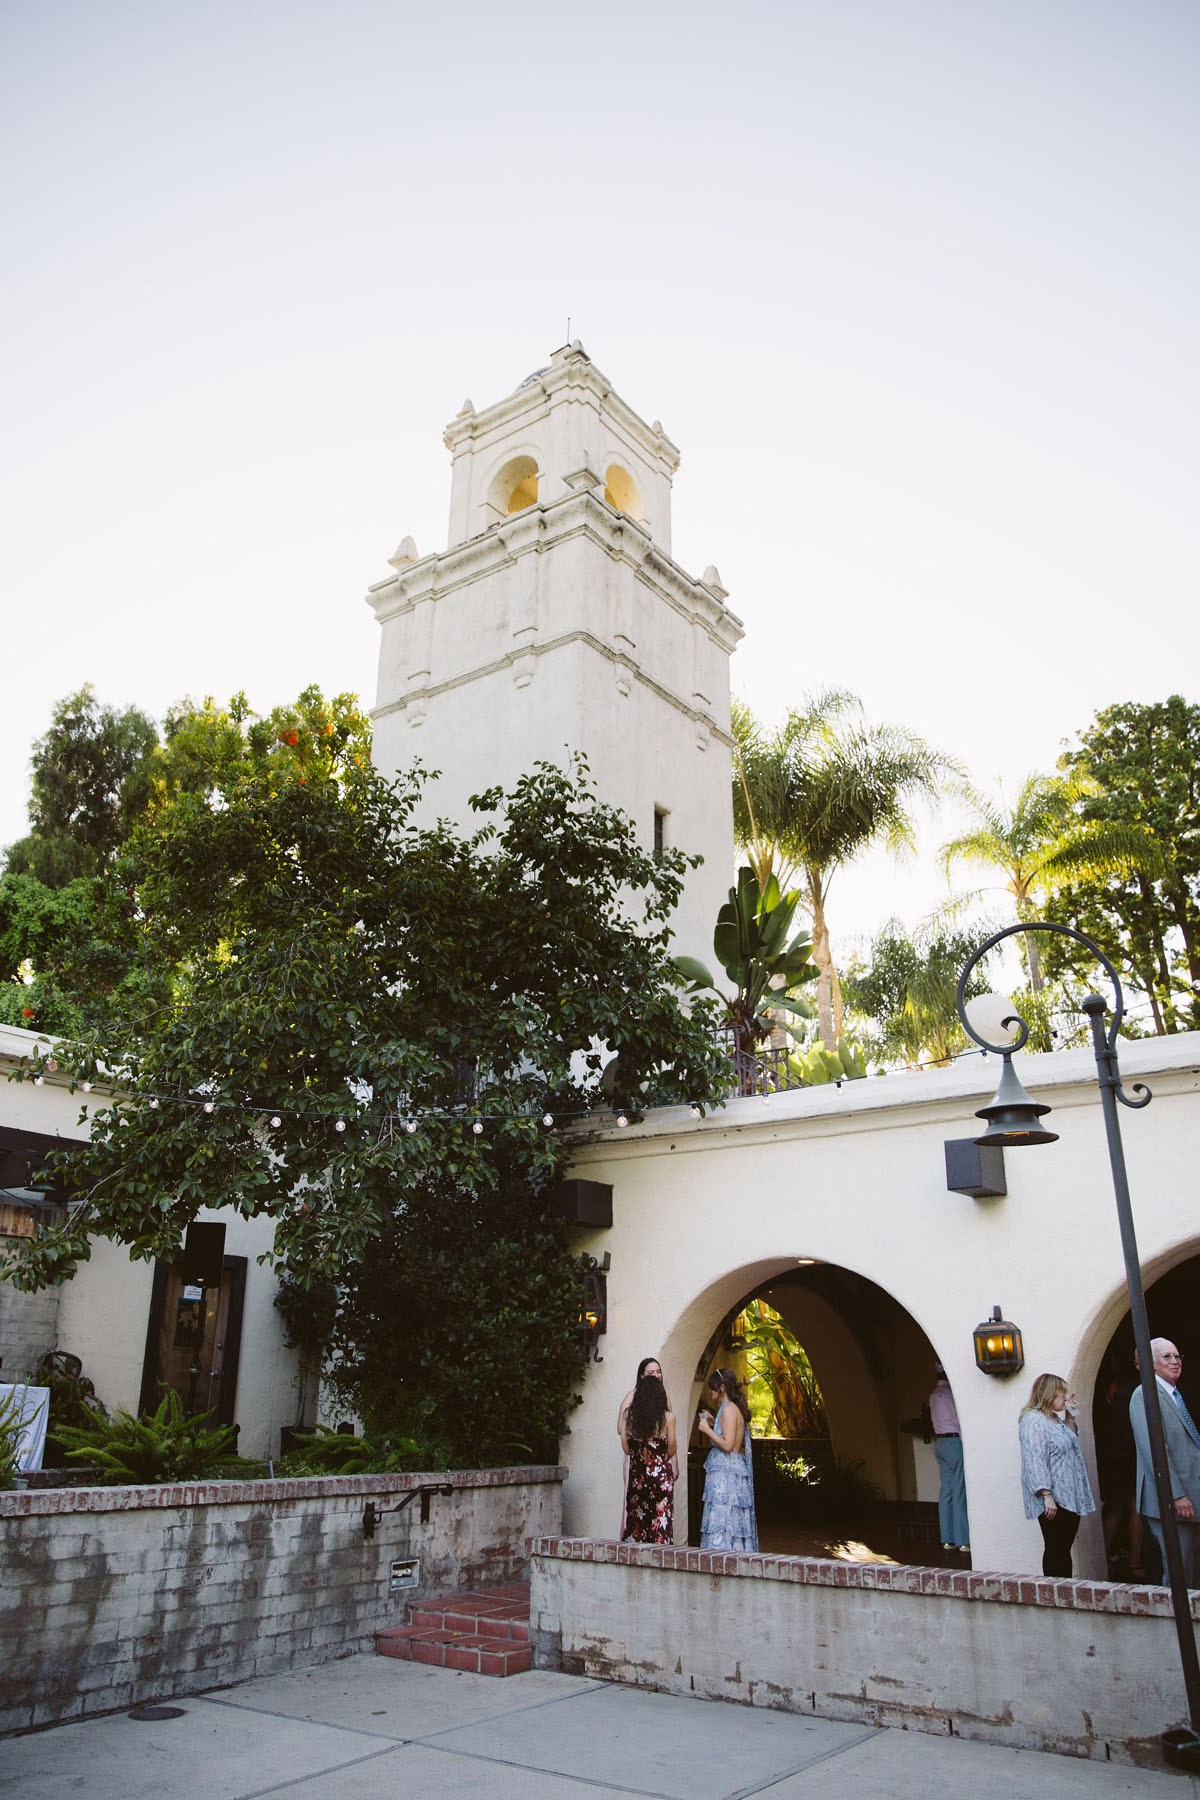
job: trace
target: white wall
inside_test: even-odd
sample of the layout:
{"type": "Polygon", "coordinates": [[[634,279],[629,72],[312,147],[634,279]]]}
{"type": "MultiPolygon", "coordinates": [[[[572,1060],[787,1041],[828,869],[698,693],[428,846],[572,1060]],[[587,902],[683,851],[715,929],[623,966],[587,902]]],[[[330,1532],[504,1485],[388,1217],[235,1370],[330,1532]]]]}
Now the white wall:
{"type": "MultiPolygon", "coordinates": [[[[104,1405],[138,1411],[153,1281],[153,1264],[133,1260],[124,1247],[96,1238],[90,1261],[81,1264],[75,1277],[52,1294],[57,1317],[42,1323],[48,1304],[39,1296],[36,1309],[8,1284],[0,1284],[0,1336],[9,1322],[29,1338],[33,1312],[45,1348],[56,1347],[79,1356],[104,1405]]],[[[269,1218],[247,1220],[232,1211],[201,1210],[199,1218],[226,1224],[226,1254],[247,1257],[247,1274],[235,1414],[241,1455],[260,1458],[278,1453],[280,1428],[295,1421],[296,1357],[283,1344],[282,1320],[273,1303],[277,1283],[273,1272],[256,1259],[271,1247],[275,1225],[269,1218]]],[[[94,1111],[99,1097],[69,1092],[65,1083],[49,1075],[41,1086],[4,1079],[5,1073],[48,1042],[34,1032],[0,1027],[0,1124],[76,1142],[89,1135],[79,1116],[85,1101],[94,1111]]],[[[5,1374],[24,1372],[6,1360],[5,1374]]]]}
{"type": "MultiPolygon", "coordinates": [[[[747,1098],[700,1122],[682,1108],[651,1116],[640,1127],[610,1131],[579,1152],[572,1173],[614,1186],[613,1230],[572,1235],[577,1248],[611,1253],[608,1330],[561,1454],[571,1471],[564,1497],[568,1532],[609,1537],[616,1531],[621,1481],[615,1412],[642,1356],[659,1353],[682,1430],[695,1418],[697,1362],[721,1319],[740,1300],[805,1257],[841,1265],[871,1279],[903,1305],[947,1367],[962,1422],[974,1568],[1040,1569],[1041,1541],[1036,1523],[1023,1519],[1016,1420],[1034,1375],[1046,1369],[1065,1374],[1084,1402],[1079,1419],[1086,1455],[1092,1459],[1090,1398],[1101,1355],[1125,1308],[1124,1274],[1102,1118],[1090,1050],[1018,1059],[1027,1088],[1052,1104],[1057,1144],[1006,1152],[1008,1198],[980,1203],[946,1190],[943,1142],[977,1133],[974,1110],[992,1098],[999,1059],[966,1059],[949,1068],[777,1095],[768,1105],[747,1098]],[[1023,1329],[1026,1369],[1009,1381],[983,1375],[975,1367],[971,1333],[996,1302],[1023,1329]]],[[[1200,1246],[1200,1184],[1194,1147],[1200,1127],[1200,1033],[1122,1045],[1124,1075],[1150,1079],[1155,1101],[1121,1120],[1146,1282],[1200,1246]]],[[[1099,1575],[1105,1567],[1097,1522],[1085,1520],[1076,1552],[1076,1572],[1099,1575]]],[[[900,1478],[931,1498],[936,1490],[920,1444],[900,1453],[900,1478]]],[[[910,1348],[896,1411],[907,1416],[922,1385],[910,1348]]],[[[854,1427],[865,1444],[876,1434],[868,1418],[854,1427]]]]}

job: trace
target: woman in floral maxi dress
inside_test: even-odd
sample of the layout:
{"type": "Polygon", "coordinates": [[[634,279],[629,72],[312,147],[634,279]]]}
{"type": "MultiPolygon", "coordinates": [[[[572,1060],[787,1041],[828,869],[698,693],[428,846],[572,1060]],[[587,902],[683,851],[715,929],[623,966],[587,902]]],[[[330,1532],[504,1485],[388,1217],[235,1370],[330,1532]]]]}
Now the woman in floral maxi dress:
{"type": "Polygon", "coordinates": [[[622,1420],[622,1443],[629,1460],[623,1539],[627,1541],[670,1545],[673,1541],[673,1498],[677,1459],[675,1422],[661,1378],[646,1373],[638,1382],[622,1420]]]}
{"type": "Polygon", "coordinates": [[[742,1384],[732,1370],[718,1370],[709,1377],[708,1386],[717,1409],[715,1419],[708,1410],[701,1411],[697,1429],[710,1440],[711,1448],[706,1460],[701,1547],[739,1551],[758,1552],[758,1539],[753,1483],[752,1444],[749,1429],[749,1406],[742,1384]]]}

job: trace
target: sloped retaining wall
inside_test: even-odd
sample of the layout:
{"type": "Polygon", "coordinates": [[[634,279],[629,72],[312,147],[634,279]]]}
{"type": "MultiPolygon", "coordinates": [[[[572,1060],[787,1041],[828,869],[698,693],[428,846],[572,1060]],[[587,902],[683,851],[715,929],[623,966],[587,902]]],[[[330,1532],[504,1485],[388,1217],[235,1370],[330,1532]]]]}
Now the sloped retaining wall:
{"type": "Polygon", "coordinates": [[[0,1494],[0,1731],[24,1728],[328,1660],[369,1646],[375,1629],[402,1622],[411,1598],[522,1578],[527,1570],[526,1538],[561,1527],[561,1467],[528,1468],[131,1488],[62,1489],[0,1494]],[[363,1533],[363,1510],[368,1498],[382,1511],[429,1482],[453,1487],[451,1496],[431,1495],[428,1522],[421,1524],[421,1498],[381,1518],[370,1541],[363,1533]],[[392,1561],[419,1557],[417,1586],[392,1592],[392,1561]]]}
{"type": "MultiPolygon", "coordinates": [[[[1157,1765],[1159,1733],[1186,1720],[1186,1705],[1169,1593],[1164,1589],[901,1566],[731,1554],[551,1536],[531,1541],[533,1665],[642,1686],[876,1725],[895,1726],[1100,1759],[1157,1765]]],[[[1193,1616],[1200,1619],[1200,1592],[1192,1596],[1193,1616]]]]}

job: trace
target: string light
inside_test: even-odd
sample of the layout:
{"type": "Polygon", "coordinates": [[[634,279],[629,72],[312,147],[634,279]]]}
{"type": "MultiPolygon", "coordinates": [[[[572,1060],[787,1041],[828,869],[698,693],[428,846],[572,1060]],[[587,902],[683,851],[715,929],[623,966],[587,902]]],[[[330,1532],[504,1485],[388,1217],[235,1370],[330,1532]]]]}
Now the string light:
{"type": "MultiPolygon", "coordinates": [[[[591,1122],[603,1128],[605,1120],[588,1106],[540,1114],[542,1126],[551,1131],[558,1124],[568,1126],[574,1122],[591,1122]]],[[[461,1108],[432,1109],[405,1117],[389,1113],[408,1136],[416,1135],[421,1120],[433,1121],[461,1119],[461,1108]]],[[[776,1094],[801,1091],[824,1084],[799,1081],[795,1087],[764,1091],[757,1095],[729,1094],[728,1100],[758,1097],[767,1106],[776,1094]]],[[[199,1107],[205,1115],[212,1116],[217,1108],[213,1100],[200,1101],[198,1097],[178,1096],[167,1103],[182,1107],[199,1107]]],[[[46,1085],[46,1075],[58,1073],[57,1060],[50,1057],[29,1077],[38,1088],[46,1085]]],[[[908,1073],[923,1069],[947,1066],[947,1060],[909,1065],[905,1070],[877,1071],[877,1075],[908,1073]]],[[[531,1123],[528,1112],[489,1114],[495,1122],[531,1123]]],[[[986,1059],[988,1052],[980,1047],[970,1046],[948,1059],[951,1064],[967,1057],[981,1056],[986,1059]]],[[[299,1120],[319,1119],[322,1115],[297,1108],[284,1109],[299,1120]]],[[[687,1104],[690,1116],[698,1120],[704,1116],[702,1105],[694,1101],[687,1104]]],[[[626,1129],[630,1124],[630,1116],[623,1111],[614,1118],[617,1128],[626,1129]]],[[[160,1096],[149,1096],[146,1103],[149,1110],[161,1110],[160,1096]]],[[[84,1093],[93,1093],[96,1084],[91,1078],[78,1083],[84,1093]]],[[[485,1130],[484,1122],[477,1119],[471,1125],[473,1135],[482,1136],[485,1130]]],[[[679,1102],[644,1109],[652,1113],[673,1110],[679,1102]]],[[[333,1126],[340,1135],[348,1129],[346,1119],[336,1119],[333,1126]]],[[[279,1130],[282,1122],[279,1113],[270,1116],[270,1129],[279,1130]]],[[[844,1075],[830,1083],[840,1091],[846,1081],[855,1078],[844,1075]]],[[[261,1113],[261,1106],[246,1105],[234,1109],[261,1113]]],[[[69,1075],[53,1085],[61,1085],[70,1080],[69,1075]]]]}

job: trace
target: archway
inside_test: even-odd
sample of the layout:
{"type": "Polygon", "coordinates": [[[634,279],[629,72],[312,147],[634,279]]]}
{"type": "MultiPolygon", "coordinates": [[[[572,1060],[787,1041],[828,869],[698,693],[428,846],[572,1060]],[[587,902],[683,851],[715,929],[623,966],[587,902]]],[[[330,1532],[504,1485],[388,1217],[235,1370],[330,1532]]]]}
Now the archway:
{"type": "Polygon", "coordinates": [[[708,1374],[717,1367],[733,1368],[743,1378],[752,1375],[753,1351],[746,1347],[746,1311],[764,1304],[802,1348],[818,1388],[828,1432],[827,1441],[790,1441],[768,1428],[756,1439],[755,1462],[760,1499],[760,1545],[767,1552],[825,1554],[822,1545],[839,1544],[838,1553],[865,1560],[871,1554],[925,1562],[942,1560],[937,1522],[938,1472],[924,1407],[935,1380],[936,1350],[917,1321],[892,1294],[850,1268],[830,1263],[793,1259],[771,1271],[744,1269],[736,1299],[724,1306],[696,1363],[689,1411],[680,1421],[681,1431],[690,1430],[688,1537],[698,1543],[703,1461],[707,1447],[693,1426],[708,1374]]]}
{"type": "Polygon", "coordinates": [[[488,498],[491,509],[499,517],[509,516],[535,504],[538,498],[538,465],[531,455],[521,455],[507,461],[493,478],[489,490],[488,498]]]}
{"type": "MultiPolygon", "coordinates": [[[[1136,1462],[1128,1419],[1128,1404],[1137,1376],[1131,1314],[1126,1303],[1114,1328],[1103,1343],[1103,1323],[1097,1336],[1098,1357],[1091,1406],[1100,1504],[1109,1572],[1118,1579],[1158,1581],[1163,1573],[1152,1534],[1142,1532],[1132,1505],[1136,1462]]],[[[1146,1302],[1151,1337],[1170,1337],[1183,1356],[1183,1373],[1179,1385],[1190,1410],[1200,1404],[1200,1254],[1193,1242],[1178,1248],[1176,1262],[1146,1284],[1146,1302]]]]}
{"type": "Polygon", "coordinates": [[[630,474],[621,465],[613,464],[606,469],[604,498],[617,511],[622,512],[636,521],[641,521],[643,514],[641,498],[637,485],[630,474]]]}

